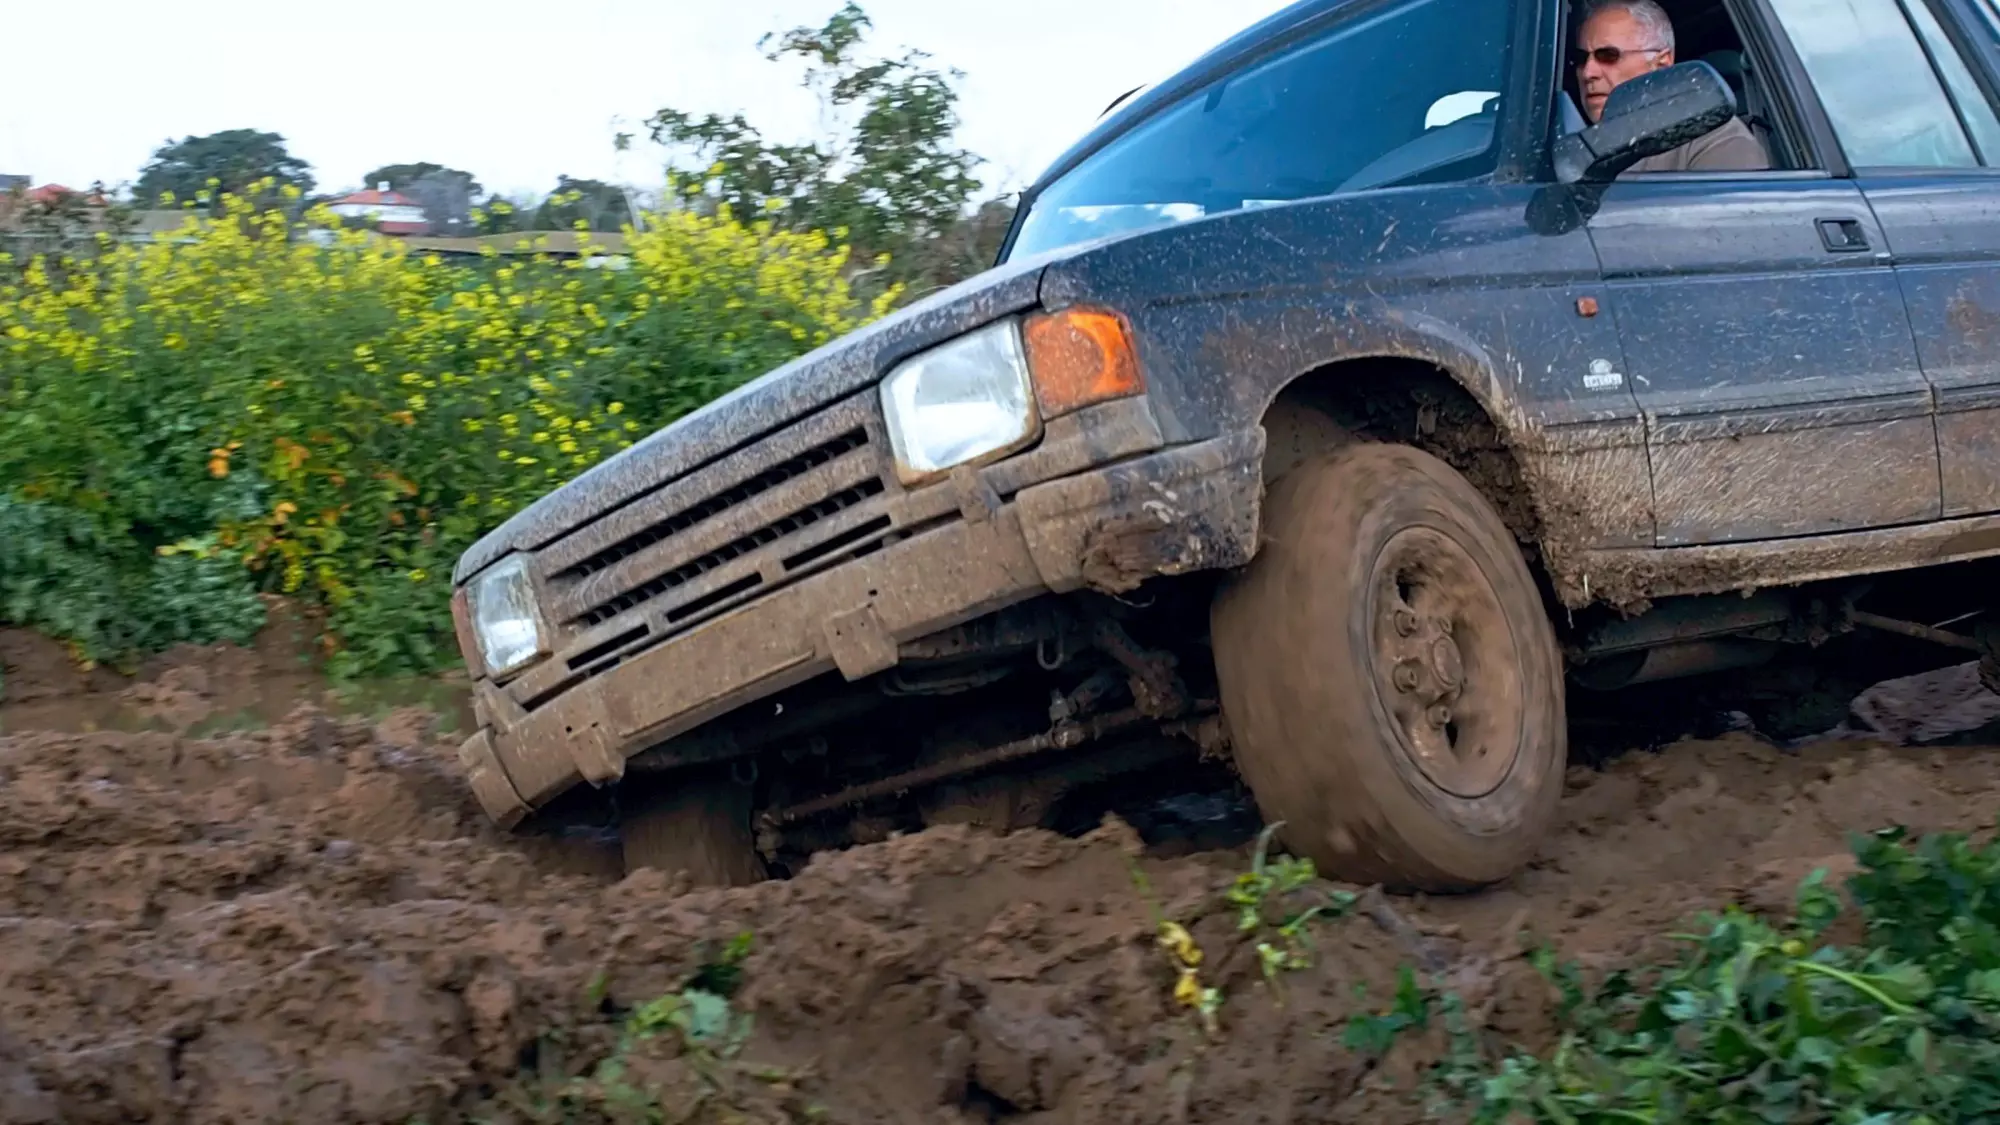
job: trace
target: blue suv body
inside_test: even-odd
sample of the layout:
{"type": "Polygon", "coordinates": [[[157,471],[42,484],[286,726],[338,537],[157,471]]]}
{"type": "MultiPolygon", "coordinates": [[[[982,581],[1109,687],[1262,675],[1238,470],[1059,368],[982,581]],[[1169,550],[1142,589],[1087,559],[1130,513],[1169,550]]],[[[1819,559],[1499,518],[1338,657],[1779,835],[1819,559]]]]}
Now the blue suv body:
{"type": "Polygon", "coordinates": [[[1567,678],[1626,683],[1751,664],[1810,631],[1790,590],[2000,555],[2000,22],[1990,0],[1672,0],[1682,63],[1618,87],[1597,124],[1584,123],[1566,58],[1574,16],[1560,0],[1304,0],[1219,45],[1180,73],[1121,102],[1025,192],[996,268],[788,365],[662,430],[523,511],[460,560],[456,606],[481,720],[461,756],[488,813],[513,825],[584,781],[620,794],[633,839],[704,841],[654,858],[731,882],[790,853],[861,839],[885,801],[1094,744],[1171,731],[1228,757],[1290,845],[1340,873],[1439,889],[1486,884],[1525,863],[1561,792],[1567,678]],[[1742,115],[1775,158],[1767,172],[1621,174],[1635,162],[1713,128],[1742,115]]]}

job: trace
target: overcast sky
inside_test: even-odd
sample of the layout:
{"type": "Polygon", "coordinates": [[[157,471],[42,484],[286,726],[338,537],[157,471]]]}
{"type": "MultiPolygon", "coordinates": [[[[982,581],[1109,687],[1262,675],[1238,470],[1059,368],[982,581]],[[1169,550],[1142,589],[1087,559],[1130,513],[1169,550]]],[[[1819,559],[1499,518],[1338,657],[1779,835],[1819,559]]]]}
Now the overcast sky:
{"type": "MultiPolygon", "coordinates": [[[[470,170],[490,189],[511,193],[549,190],[560,173],[656,186],[660,159],[649,143],[615,154],[611,138],[665,105],[696,112],[741,112],[773,138],[805,139],[816,125],[816,102],[789,70],[763,60],[754,46],[763,32],[825,21],[841,0],[420,0],[374,5],[279,5],[220,0],[164,11],[154,0],[99,0],[82,8],[51,3],[7,4],[6,94],[0,94],[0,173],[28,174],[37,182],[129,184],[163,140],[239,127],[280,132],[326,190],[357,185],[368,170],[387,163],[431,161],[470,170]]],[[[874,49],[914,46],[963,71],[962,143],[992,161],[982,172],[989,183],[1018,188],[1085,131],[1112,97],[1165,76],[1214,43],[1287,4],[1288,0],[863,0],[875,22],[874,49]]]]}

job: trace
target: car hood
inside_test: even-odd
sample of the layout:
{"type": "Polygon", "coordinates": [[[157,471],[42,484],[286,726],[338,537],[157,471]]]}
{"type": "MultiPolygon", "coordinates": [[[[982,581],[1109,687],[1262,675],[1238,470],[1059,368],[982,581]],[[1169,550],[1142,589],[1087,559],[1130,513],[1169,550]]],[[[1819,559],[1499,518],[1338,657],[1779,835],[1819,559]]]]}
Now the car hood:
{"type": "Polygon", "coordinates": [[[1036,304],[1040,277],[1050,258],[1046,256],[1004,265],[932,295],[764,375],[655,432],[527,506],[464,552],[453,571],[457,585],[512,551],[536,549],[595,516],[676,479],[767,432],[878,381],[890,365],[928,347],[1036,304]]]}

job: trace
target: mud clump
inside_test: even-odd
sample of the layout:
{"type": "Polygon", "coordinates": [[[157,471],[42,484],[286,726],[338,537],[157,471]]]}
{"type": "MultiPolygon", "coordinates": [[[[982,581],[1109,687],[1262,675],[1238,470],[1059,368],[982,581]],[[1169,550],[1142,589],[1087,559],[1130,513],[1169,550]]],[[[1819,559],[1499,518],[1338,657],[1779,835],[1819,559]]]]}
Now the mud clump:
{"type": "MultiPolygon", "coordinates": [[[[1548,1034],[1550,994],[1524,953],[1544,940],[1588,966],[1614,967],[1649,955],[1688,912],[1732,901],[1781,912],[1799,876],[1843,861],[1846,833],[1897,821],[1918,830],[1984,828],[2000,781],[2000,751],[1827,741],[1784,753],[1748,736],[1681,744],[1571,773],[1560,826],[1531,867],[1507,885],[1474,897],[1408,900],[1361,894],[1352,912],[1313,928],[1313,962],[1270,989],[1223,893],[1248,860],[1241,849],[1160,859],[1116,820],[1081,838],[950,826],[816,858],[796,879],[686,894],[657,871],[620,878],[616,842],[587,835],[524,837],[494,831],[459,782],[450,739],[421,711],[361,722],[302,707],[271,727],[201,738],[165,731],[0,734],[0,1122],[340,1122],[616,1120],[634,1088],[678,1114],[726,1104],[744,1120],[1133,1122],[1423,1121],[1418,1078],[1445,1048],[1437,1034],[1403,1035],[1385,1054],[1344,1045],[1347,1022],[1389,1004],[1401,965],[1414,964],[1464,997],[1468,1018],[1491,1035],[1532,1046],[1548,1034]],[[690,1054],[673,1033],[631,1045],[615,1074],[595,1067],[617,1049],[632,1010],[684,987],[743,933],[754,935],[728,1009],[750,1019],[740,1052],[721,1063],[690,1054]],[[1155,940],[1158,916],[1185,923],[1204,952],[1203,982],[1223,990],[1213,1038],[1172,999],[1175,969],[1155,940]]],[[[181,675],[154,693],[163,704],[204,693],[198,676],[181,675]]]]}

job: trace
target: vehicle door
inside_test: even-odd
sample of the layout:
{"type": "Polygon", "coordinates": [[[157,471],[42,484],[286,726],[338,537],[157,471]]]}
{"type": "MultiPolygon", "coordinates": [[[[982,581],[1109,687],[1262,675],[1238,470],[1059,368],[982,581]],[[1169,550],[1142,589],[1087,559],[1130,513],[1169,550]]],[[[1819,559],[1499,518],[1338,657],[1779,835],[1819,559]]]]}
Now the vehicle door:
{"type": "Polygon", "coordinates": [[[1779,168],[1753,172],[1629,173],[1607,188],[1589,225],[1624,348],[1626,372],[1646,416],[1660,547],[1832,533],[1932,520],[1940,513],[1940,485],[1932,404],[1883,232],[1822,126],[1803,117],[1795,88],[1767,76],[1783,75],[1781,52],[1751,26],[1744,43],[1765,86],[1758,92],[1803,143],[1774,146],[1779,168]]]}
{"type": "Polygon", "coordinates": [[[1992,81],[1975,36],[1984,34],[1989,50],[1996,30],[1990,7],[1958,9],[1912,0],[1769,0],[1792,44],[1883,231],[1908,309],[1922,366],[1932,385],[1936,402],[1943,517],[2000,511],[2000,169],[2000,119],[1995,116],[1992,81]]]}

